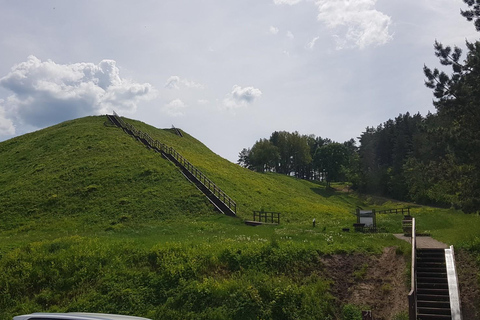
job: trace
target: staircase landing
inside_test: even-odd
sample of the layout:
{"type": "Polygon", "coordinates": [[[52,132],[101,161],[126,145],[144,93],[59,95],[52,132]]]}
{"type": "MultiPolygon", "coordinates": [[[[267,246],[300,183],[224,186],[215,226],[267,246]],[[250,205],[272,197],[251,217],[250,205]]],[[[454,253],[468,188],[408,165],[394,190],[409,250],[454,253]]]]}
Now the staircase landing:
{"type": "MultiPolygon", "coordinates": [[[[448,245],[433,238],[429,236],[418,236],[417,234],[416,241],[416,245],[417,249],[445,249],[449,248],[448,245]]],[[[393,235],[397,238],[408,242],[411,243],[411,237],[407,236],[405,236],[402,234],[395,234],[393,235]]]]}

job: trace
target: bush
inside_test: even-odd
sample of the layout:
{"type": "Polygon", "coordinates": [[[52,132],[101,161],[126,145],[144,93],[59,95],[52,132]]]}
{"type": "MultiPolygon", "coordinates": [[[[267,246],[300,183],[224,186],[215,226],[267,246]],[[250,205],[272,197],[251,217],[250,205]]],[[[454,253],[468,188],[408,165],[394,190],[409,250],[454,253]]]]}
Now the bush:
{"type": "Polygon", "coordinates": [[[360,309],[356,306],[351,304],[347,304],[342,307],[342,315],[341,319],[344,320],[362,320],[362,313],[360,309]]]}

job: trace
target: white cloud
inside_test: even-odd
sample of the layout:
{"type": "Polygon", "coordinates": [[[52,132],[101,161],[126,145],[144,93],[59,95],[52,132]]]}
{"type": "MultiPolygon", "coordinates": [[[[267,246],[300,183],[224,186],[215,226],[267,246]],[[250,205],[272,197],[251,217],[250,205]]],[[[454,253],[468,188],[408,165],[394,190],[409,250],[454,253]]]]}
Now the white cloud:
{"type": "Polygon", "coordinates": [[[179,89],[178,83],[180,82],[180,78],[177,76],[172,76],[168,78],[166,83],[165,84],[165,88],[172,89],[179,89]]]}
{"type": "Polygon", "coordinates": [[[167,79],[167,80],[165,84],[165,87],[169,89],[180,89],[180,84],[183,85],[188,88],[203,88],[203,85],[186,79],[183,79],[178,76],[172,76],[167,79]]]}
{"type": "Polygon", "coordinates": [[[294,39],[294,36],[292,32],[291,31],[287,31],[286,36],[286,37],[290,39],[294,39]]]}
{"type": "Polygon", "coordinates": [[[12,121],[5,116],[5,111],[3,107],[2,109],[3,100],[0,100],[0,136],[4,136],[13,135],[15,134],[15,128],[12,121]]]}
{"type": "Polygon", "coordinates": [[[163,107],[162,110],[167,114],[174,117],[179,116],[183,116],[184,114],[184,110],[186,106],[183,101],[179,99],[175,99],[170,102],[163,107]]]}
{"type": "Polygon", "coordinates": [[[391,23],[391,18],[385,14],[375,9],[376,0],[319,0],[315,3],[319,11],[318,20],[323,22],[329,28],[342,31],[342,35],[335,35],[338,49],[349,47],[357,47],[361,49],[373,45],[381,45],[386,43],[392,39],[392,35],[389,32],[389,27],[391,23]]]}
{"type": "Polygon", "coordinates": [[[271,34],[275,34],[274,35],[278,34],[279,30],[277,27],[271,26],[270,26],[269,30],[271,34]]]}
{"type": "Polygon", "coordinates": [[[262,93],[259,89],[252,87],[247,87],[243,88],[237,85],[234,85],[231,93],[229,93],[223,101],[223,106],[229,109],[244,107],[253,104],[255,100],[261,97],[262,93]]]}
{"type": "Polygon", "coordinates": [[[313,46],[314,48],[316,42],[319,38],[318,36],[314,38],[307,44],[307,48],[309,49],[313,49],[313,46]]]}
{"type": "Polygon", "coordinates": [[[201,105],[205,105],[209,103],[211,101],[204,99],[200,99],[196,102],[201,105]]]}
{"type": "Polygon", "coordinates": [[[0,79],[0,86],[10,90],[14,93],[0,104],[0,108],[3,106],[10,121],[16,121],[36,127],[43,127],[67,120],[88,115],[109,113],[113,109],[123,113],[131,113],[135,111],[140,100],[152,100],[156,95],[155,89],[148,83],[140,84],[121,78],[115,60],[103,60],[97,65],[90,63],[58,64],[50,60],[42,61],[34,56],[29,56],[26,61],[14,66],[9,74],[0,79]]]}
{"type": "Polygon", "coordinates": [[[273,0],[273,2],[277,5],[287,4],[290,5],[294,5],[302,1],[300,0],[273,0]]]}

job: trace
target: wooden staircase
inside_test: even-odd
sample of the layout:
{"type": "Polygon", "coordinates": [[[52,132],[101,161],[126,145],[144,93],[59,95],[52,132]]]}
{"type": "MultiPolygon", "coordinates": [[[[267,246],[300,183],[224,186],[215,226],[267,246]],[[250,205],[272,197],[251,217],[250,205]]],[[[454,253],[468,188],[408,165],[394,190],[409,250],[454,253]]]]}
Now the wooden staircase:
{"type": "Polygon", "coordinates": [[[114,115],[106,115],[109,120],[115,125],[123,129],[125,133],[130,135],[150,149],[161,154],[166,159],[178,166],[183,175],[191,182],[207,197],[217,210],[226,215],[236,217],[236,203],[217,186],[210,180],[199,170],[190,163],[173,148],[165,145],[156,140],[152,139],[149,135],[136,129],[133,125],[125,123],[114,111],[114,115]]]}
{"type": "Polygon", "coordinates": [[[448,282],[445,258],[445,249],[417,249],[416,265],[417,267],[417,320],[442,319],[452,319],[451,313],[448,282]]]}

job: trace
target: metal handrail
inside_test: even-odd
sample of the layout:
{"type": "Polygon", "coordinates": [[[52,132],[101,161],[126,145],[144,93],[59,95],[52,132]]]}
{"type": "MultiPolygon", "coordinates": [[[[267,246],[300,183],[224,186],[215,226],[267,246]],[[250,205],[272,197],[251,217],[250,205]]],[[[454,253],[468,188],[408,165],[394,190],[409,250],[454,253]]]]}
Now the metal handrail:
{"type": "Polygon", "coordinates": [[[113,115],[122,127],[132,132],[132,134],[144,140],[152,147],[172,156],[190,173],[206,188],[215,196],[232,210],[236,215],[237,211],[236,202],[231,198],[205,175],[187,160],[172,147],[170,147],[154,139],[147,134],[137,129],[131,124],[124,122],[118,114],[113,110],[113,115]]]}
{"type": "Polygon", "coordinates": [[[412,253],[411,280],[411,290],[408,296],[409,304],[409,320],[417,320],[417,299],[416,294],[417,290],[416,285],[416,231],[415,218],[412,218],[412,233],[411,235],[412,253]]]}

